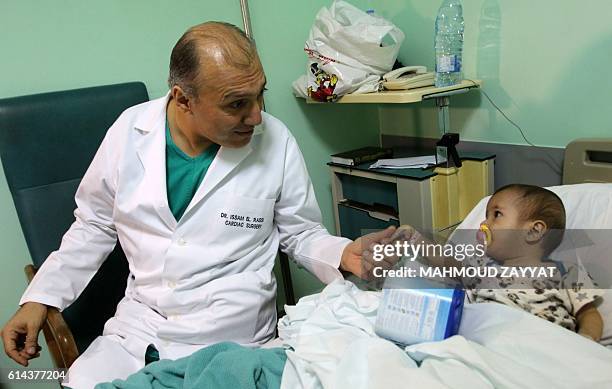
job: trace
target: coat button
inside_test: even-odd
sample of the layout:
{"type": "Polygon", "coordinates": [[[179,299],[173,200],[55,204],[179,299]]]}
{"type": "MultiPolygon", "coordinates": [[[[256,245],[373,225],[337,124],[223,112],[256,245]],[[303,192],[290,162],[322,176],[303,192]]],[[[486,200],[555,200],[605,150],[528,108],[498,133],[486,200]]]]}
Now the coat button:
{"type": "Polygon", "coordinates": [[[180,246],[184,246],[187,245],[187,241],[182,238],[181,237],[178,241],[178,245],[180,246]]]}
{"type": "Polygon", "coordinates": [[[169,281],[167,285],[169,286],[167,287],[174,289],[176,287],[176,283],[173,281],[169,281]]]}

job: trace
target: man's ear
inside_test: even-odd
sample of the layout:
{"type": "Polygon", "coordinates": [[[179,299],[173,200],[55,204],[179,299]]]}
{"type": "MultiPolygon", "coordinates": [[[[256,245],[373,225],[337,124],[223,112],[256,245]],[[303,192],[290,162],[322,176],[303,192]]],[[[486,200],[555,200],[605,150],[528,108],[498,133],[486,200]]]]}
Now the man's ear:
{"type": "Polygon", "coordinates": [[[546,233],[548,228],[545,222],[541,220],[537,220],[530,223],[527,234],[526,238],[528,243],[535,243],[541,240],[546,233]]]}
{"type": "Polygon", "coordinates": [[[186,113],[190,113],[191,111],[190,104],[192,99],[182,90],[182,88],[176,85],[171,88],[171,96],[175,102],[176,106],[181,112],[186,113]]]}

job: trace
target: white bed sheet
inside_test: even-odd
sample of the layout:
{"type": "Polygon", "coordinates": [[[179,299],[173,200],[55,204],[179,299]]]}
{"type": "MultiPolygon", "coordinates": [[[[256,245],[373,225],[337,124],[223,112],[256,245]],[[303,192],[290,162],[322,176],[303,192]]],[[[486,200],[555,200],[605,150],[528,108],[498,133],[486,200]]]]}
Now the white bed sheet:
{"type": "Polygon", "coordinates": [[[288,358],[283,375],[281,388],[348,388],[352,389],[403,388],[612,388],[612,351],[563,328],[516,309],[493,303],[468,305],[465,309],[459,335],[440,342],[433,342],[410,346],[404,350],[374,334],[374,322],[380,297],[379,293],[361,291],[348,281],[337,281],[327,286],[320,294],[303,297],[297,305],[287,307],[287,315],[279,321],[279,334],[284,344],[294,349],[287,351],[288,358]]]}

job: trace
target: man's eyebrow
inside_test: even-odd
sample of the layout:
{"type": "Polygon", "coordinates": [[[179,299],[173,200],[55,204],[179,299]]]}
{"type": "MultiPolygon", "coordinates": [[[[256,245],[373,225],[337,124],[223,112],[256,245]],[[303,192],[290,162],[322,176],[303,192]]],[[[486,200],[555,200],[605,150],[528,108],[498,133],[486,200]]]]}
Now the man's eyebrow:
{"type": "Polygon", "coordinates": [[[238,90],[230,91],[225,94],[224,95],[223,100],[233,99],[238,98],[248,97],[259,94],[260,92],[264,90],[267,84],[267,80],[266,82],[265,80],[261,88],[255,93],[250,93],[250,91],[240,90],[238,90]]]}

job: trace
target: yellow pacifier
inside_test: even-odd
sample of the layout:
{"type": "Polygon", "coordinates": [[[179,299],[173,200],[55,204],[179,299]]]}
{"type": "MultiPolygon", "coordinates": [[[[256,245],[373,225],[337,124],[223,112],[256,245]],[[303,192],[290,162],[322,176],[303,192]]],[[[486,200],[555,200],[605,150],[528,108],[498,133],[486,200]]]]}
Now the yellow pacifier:
{"type": "Polygon", "coordinates": [[[491,232],[487,225],[485,224],[481,224],[478,233],[478,239],[487,245],[490,245],[492,238],[491,232]]]}

